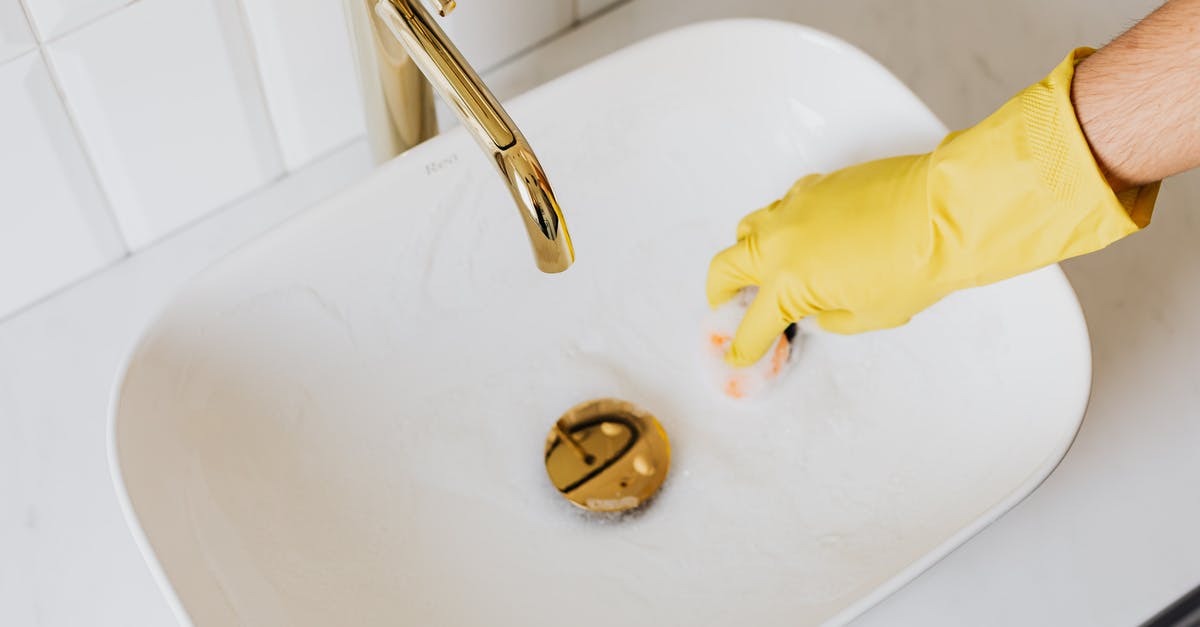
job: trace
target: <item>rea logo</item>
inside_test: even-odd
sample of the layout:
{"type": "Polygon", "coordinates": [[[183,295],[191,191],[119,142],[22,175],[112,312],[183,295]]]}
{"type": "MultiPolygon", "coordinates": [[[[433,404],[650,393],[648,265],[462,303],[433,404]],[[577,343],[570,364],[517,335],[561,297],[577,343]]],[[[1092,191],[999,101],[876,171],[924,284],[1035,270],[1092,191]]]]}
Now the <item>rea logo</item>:
{"type": "Polygon", "coordinates": [[[426,175],[433,175],[450,168],[458,163],[458,154],[452,154],[449,156],[441,159],[426,163],[425,168],[426,175]]]}

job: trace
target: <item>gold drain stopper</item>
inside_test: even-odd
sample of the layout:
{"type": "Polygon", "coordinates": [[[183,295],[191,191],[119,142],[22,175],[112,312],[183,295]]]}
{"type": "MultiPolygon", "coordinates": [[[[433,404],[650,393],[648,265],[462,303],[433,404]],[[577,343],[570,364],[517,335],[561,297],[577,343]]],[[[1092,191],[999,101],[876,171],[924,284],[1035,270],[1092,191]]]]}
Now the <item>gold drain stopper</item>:
{"type": "Polygon", "coordinates": [[[545,466],[551,481],[561,494],[575,505],[593,512],[620,512],[633,509],[644,503],[657,492],[665,480],[670,465],[670,446],[666,433],[653,415],[629,402],[607,398],[585,402],[570,409],[552,427],[545,444],[545,466]]]}

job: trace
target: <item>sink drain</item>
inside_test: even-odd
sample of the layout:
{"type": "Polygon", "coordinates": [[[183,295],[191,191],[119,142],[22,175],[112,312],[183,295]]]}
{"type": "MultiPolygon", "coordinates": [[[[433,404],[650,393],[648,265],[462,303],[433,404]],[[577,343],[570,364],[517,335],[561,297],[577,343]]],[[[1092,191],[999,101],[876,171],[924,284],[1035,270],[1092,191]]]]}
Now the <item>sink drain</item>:
{"type": "Polygon", "coordinates": [[[651,498],[659,489],[665,480],[670,465],[670,446],[666,433],[653,415],[630,403],[616,399],[599,399],[580,404],[567,411],[552,427],[545,444],[545,466],[551,481],[563,496],[575,505],[593,512],[621,512],[636,508],[651,498]]]}

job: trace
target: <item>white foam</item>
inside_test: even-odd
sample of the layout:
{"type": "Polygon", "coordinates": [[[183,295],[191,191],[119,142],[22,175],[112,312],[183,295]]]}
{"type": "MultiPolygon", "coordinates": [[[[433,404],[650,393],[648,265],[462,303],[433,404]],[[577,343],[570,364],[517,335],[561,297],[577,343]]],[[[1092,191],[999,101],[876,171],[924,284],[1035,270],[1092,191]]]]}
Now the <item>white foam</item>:
{"type": "Polygon", "coordinates": [[[712,387],[731,399],[744,400],[759,398],[785,378],[802,347],[804,334],[797,329],[790,341],[785,335],[781,335],[758,362],[747,367],[737,368],[730,365],[725,360],[739,325],[757,293],[757,287],[747,287],[731,300],[715,309],[705,318],[701,329],[702,359],[712,387]]]}

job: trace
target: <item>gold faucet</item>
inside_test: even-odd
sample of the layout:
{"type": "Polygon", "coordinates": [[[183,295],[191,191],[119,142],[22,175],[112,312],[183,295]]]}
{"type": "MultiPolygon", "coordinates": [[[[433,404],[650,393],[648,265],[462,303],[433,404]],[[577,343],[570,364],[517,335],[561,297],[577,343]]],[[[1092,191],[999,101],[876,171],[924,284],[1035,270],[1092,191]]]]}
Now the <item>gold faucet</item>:
{"type": "MultiPolygon", "coordinates": [[[[382,162],[437,134],[431,87],[442,96],[496,166],[517,205],[531,242],[538,268],[547,273],[562,272],[574,262],[574,252],[564,218],[546,176],[530,145],[502,106],[434,20],[420,0],[345,0],[363,90],[369,139],[376,162],[382,162]]],[[[455,8],[455,0],[428,0],[443,17],[455,8]]]]}

